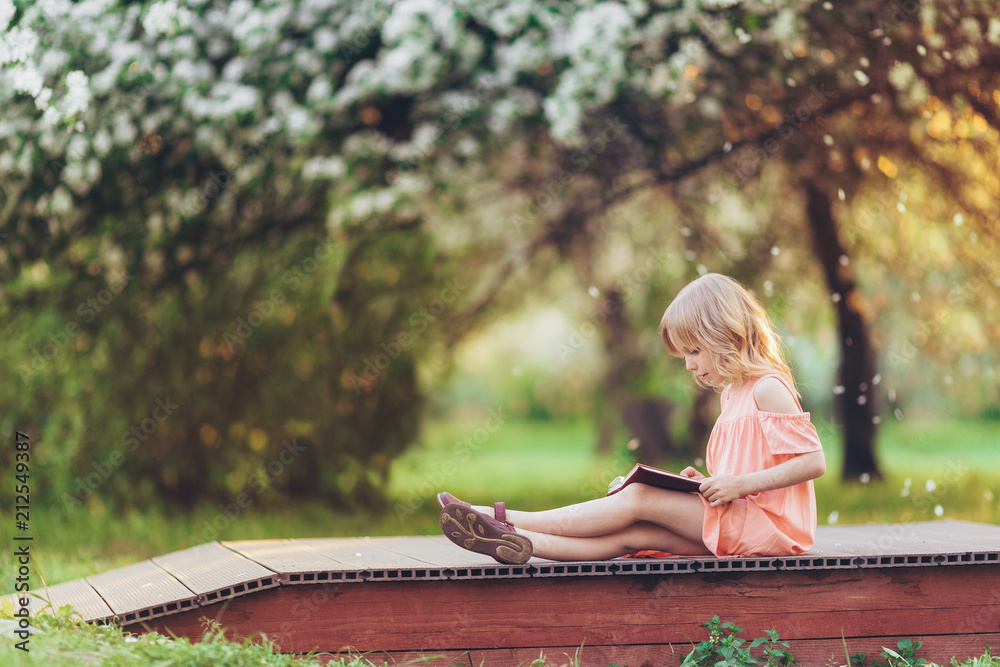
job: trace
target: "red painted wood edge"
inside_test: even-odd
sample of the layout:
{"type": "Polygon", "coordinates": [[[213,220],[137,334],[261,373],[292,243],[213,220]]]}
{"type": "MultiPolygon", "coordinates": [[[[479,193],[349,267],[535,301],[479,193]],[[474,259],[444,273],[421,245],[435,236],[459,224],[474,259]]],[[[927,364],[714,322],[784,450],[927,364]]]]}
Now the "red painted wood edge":
{"type": "MultiPolygon", "coordinates": [[[[547,658],[549,664],[573,664],[572,659],[578,659],[581,667],[607,667],[612,663],[634,667],[678,667],[683,659],[694,647],[690,644],[667,645],[599,646],[499,649],[425,653],[405,652],[381,652],[370,654],[370,658],[375,664],[406,665],[418,664],[433,667],[461,665],[527,665],[541,656],[547,658]]],[[[882,647],[896,648],[897,637],[886,636],[860,639],[847,639],[847,655],[842,640],[794,640],[789,642],[790,650],[803,667],[847,664],[850,655],[866,651],[870,662],[882,654],[882,647]]],[[[950,664],[952,656],[961,661],[983,655],[986,646],[1000,646],[1000,633],[968,635],[909,636],[906,638],[922,641],[925,645],[917,652],[917,656],[942,665],[950,664]]],[[[321,654],[312,657],[323,663],[354,657],[347,654],[321,654]]]]}
{"type": "Polygon", "coordinates": [[[144,627],[196,639],[204,633],[199,617],[207,616],[221,623],[235,640],[263,632],[285,652],[332,651],[420,651],[489,650],[497,648],[536,649],[544,647],[689,644],[706,637],[700,624],[717,614],[746,628],[743,637],[755,638],[774,625],[787,641],[822,639],[840,647],[841,638],[971,635],[997,632],[1000,617],[1000,566],[986,565],[957,568],[903,568],[652,576],[578,577],[532,579],[391,582],[285,586],[125,628],[140,632],[144,627]]]}

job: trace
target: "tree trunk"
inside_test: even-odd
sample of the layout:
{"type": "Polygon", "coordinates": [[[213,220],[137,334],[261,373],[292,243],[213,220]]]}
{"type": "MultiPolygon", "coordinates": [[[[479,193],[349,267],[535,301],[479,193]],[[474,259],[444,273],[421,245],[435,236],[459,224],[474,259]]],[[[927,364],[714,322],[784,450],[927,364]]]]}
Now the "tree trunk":
{"type": "Polygon", "coordinates": [[[844,454],[843,479],[856,479],[866,474],[876,478],[881,477],[874,453],[875,434],[873,378],[875,373],[875,362],[865,321],[859,309],[860,298],[849,263],[840,261],[848,256],[838,235],[829,197],[817,183],[806,182],[807,212],[815,253],[822,266],[837,314],[841,352],[841,362],[839,370],[839,384],[835,398],[837,412],[843,421],[844,435],[844,454]]]}
{"type": "Polygon", "coordinates": [[[675,445],[668,430],[672,404],[665,398],[638,396],[627,387],[645,371],[645,361],[637,343],[635,333],[630,327],[624,312],[625,304],[622,294],[616,289],[606,291],[607,296],[602,308],[603,334],[608,365],[605,380],[609,402],[605,409],[605,428],[613,415],[618,417],[632,436],[639,441],[637,455],[643,461],[658,461],[675,454],[675,445]]]}
{"type": "Polygon", "coordinates": [[[674,447],[669,431],[669,420],[672,409],[671,403],[663,398],[632,398],[621,405],[620,410],[626,426],[633,437],[640,441],[637,450],[641,461],[658,461],[666,458],[674,453],[674,447]]]}
{"type": "Polygon", "coordinates": [[[706,448],[712,427],[718,418],[720,409],[719,394],[713,389],[698,387],[689,418],[688,425],[689,441],[686,448],[688,454],[701,456],[706,452],[706,448]]]}

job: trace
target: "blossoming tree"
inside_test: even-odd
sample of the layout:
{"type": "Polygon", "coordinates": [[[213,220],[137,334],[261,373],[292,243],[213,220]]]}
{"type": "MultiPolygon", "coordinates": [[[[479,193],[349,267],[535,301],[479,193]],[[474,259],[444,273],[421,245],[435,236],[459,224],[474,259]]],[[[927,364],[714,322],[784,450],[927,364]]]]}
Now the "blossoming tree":
{"type": "MultiPolygon", "coordinates": [[[[127,469],[145,492],[228,498],[247,487],[295,437],[310,443],[298,460],[268,474],[264,487],[329,496],[338,502],[375,497],[392,457],[414,438],[419,404],[418,362],[436,358],[503,300],[522,270],[568,260],[606,292],[624,286],[625,270],[651,243],[677,248],[682,261],[659,264],[638,311],[663,303],[663,290],[710,264],[770,292],[759,267],[773,266],[780,291],[792,295],[803,269],[826,283],[838,317],[843,360],[838,399],[847,440],[845,475],[878,474],[873,449],[877,368],[867,327],[872,314],[852,271],[851,252],[866,248],[857,231],[894,215],[851,205],[902,195],[907,163],[959,179],[963,166],[939,148],[962,121],[962,145],[995,147],[998,122],[995,75],[1000,24],[985,2],[950,0],[891,4],[709,0],[695,2],[492,0],[330,0],[121,3],[105,0],[0,1],[2,76],[0,251],[1,307],[14,332],[0,363],[20,383],[6,391],[21,420],[33,420],[71,465],[63,484],[69,502],[112,490],[125,497],[134,489],[107,470],[127,469]],[[184,395],[175,414],[142,432],[156,399],[184,395]],[[816,250],[811,267],[776,256],[781,244],[816,250]],[[644,206],[668,206],[673,218],[629,222],[644,206]],[[160,446],[132,450],[139,433],[160,446]]],[[[995,177],[957,186],[969,229],[988,230],[995,177]]],[[[600,332],[622,355],[621,388],[642,377],[641,353],[624,317],[600,332]]]]}

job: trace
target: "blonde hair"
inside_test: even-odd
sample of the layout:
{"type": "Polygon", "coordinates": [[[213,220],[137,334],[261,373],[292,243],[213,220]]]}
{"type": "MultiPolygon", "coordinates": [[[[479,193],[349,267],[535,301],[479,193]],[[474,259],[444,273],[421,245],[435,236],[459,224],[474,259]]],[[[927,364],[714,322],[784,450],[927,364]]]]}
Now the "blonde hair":
{"type": "Polygon", "coordinates": [[[761,304],[742,284],[724,275],[710,273],[696,279],[683,288],[666,310],[659,326],[660,335],[667,350],[673,356],[682,357],[687,352],[707,348],[719,373],[738,385],[753,377],[774,373],[786,379],[794,393],[798,395],[790,368],[784,360],[780,345],[780,338],[775,332],[770,318],[761,304]]]}

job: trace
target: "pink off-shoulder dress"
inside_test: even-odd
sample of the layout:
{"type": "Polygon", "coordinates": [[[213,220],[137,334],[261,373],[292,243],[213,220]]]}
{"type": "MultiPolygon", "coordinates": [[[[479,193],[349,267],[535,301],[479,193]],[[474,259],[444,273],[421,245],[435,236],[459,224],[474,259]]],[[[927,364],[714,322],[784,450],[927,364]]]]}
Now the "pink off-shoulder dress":
{"type": "MultiPolygon", "coordinates": [[[[812,480],[789,487],[759,492],[715,508],[709,506],[709,501],[699,494],[706,506],[702,540],[715,556],[748,556],[791,555],[806,552],[813,546],[817,523],[816,501],[812,480]]],[[[733,396],[727,386],[721,394],[721,413],[711,433],[707,447],[706,466],[710,476],[744,474],[772,467],[800,454],[822,450],[822,446],[810,417],[795,400],[800,412],[796,414],[771,413],[759,410],[753,395],[757,383],[766,377],[776,377],[791,391],[785,379],[777,375],[768,375],[748,381],[733,396]]]]}

